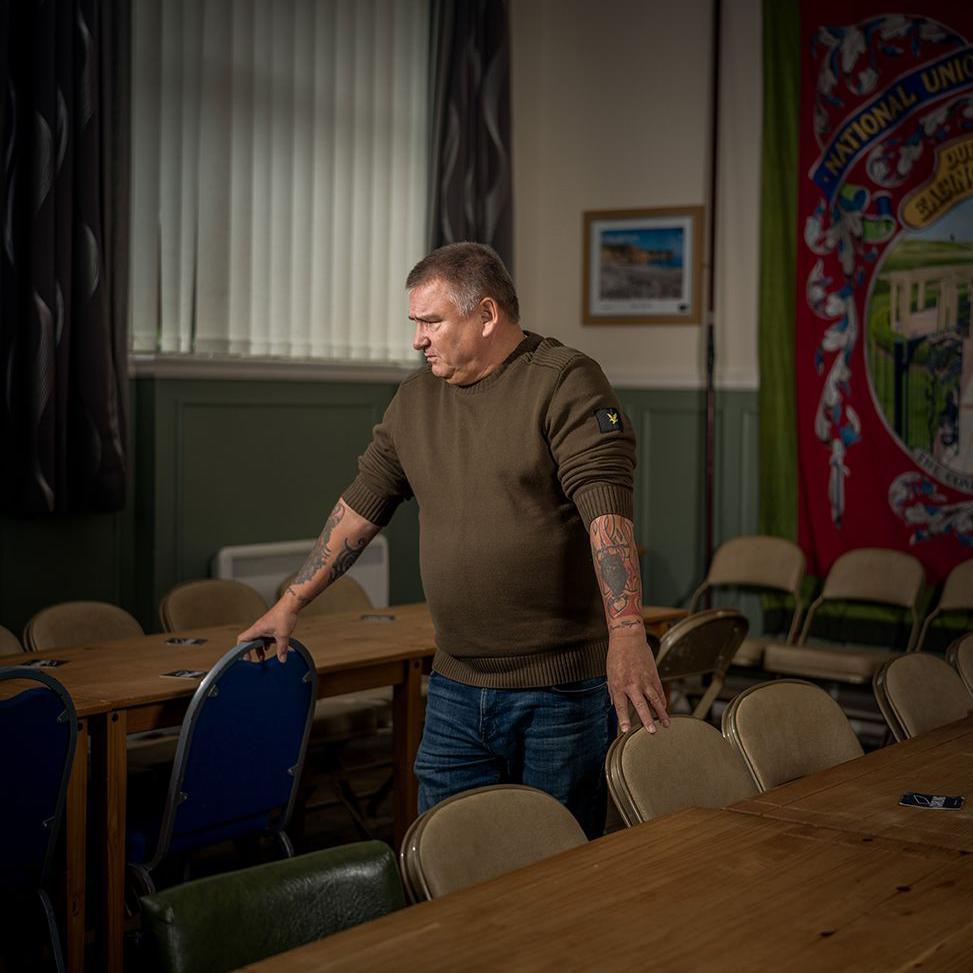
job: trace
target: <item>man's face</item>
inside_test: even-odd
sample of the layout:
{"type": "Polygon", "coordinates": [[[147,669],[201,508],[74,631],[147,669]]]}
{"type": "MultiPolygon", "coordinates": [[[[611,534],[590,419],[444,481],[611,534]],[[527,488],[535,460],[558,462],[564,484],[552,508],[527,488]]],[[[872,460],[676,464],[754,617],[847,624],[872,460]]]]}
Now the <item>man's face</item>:
{"type": "Polygon", "coordinates": [[[433,374],[450,384],[467,385],[474,383],[489,370],[481,358],[484,347],[479,305],[468,317],[461,315],[443,281],[434,279],[417,286],[410,292],[409,317],[415,324],[414,349],[423,352],[433,374]]]}

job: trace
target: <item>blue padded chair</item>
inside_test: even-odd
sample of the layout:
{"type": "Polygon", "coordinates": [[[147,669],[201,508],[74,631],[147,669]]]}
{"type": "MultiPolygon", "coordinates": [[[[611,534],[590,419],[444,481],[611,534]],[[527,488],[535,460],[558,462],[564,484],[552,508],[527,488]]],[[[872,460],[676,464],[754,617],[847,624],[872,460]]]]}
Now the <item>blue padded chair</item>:
{"type": "Polygon", "coordinates": [[[316,670],[307,648],[292,638],[286,662],[281,664],[273,654],[258,663],[243,657],[265,644],[259,641],[236,645],[218,661],[200,683],[190,703],[179,734],[175,760],[164,801],[143,800],[130,808],[128,816],[127,852],[132,891],[139,896],[156,892],[152,873],[163,859],[227,840],[257,834],[276,836],[286,857],[293,856],[293,848],[285,830],[295,802],[316,699],[316,670]]]}
{"type": "Polygon", "coordinates": [[[64,965],[57,925],[46,887],[63,810],[78,733],[77,716],[71,697],[61,684],[47,673],[27,667],[11,667],[0,670],[0,681],[15,680],[39,684],[0,701],[0,740],[4,741],[0,758],[0,778],[10,790],[6,799],[0,803],[0,890],[6,895],[35,894],[39,897],[47,924],[56,967],[63,972],[64,965]]]}

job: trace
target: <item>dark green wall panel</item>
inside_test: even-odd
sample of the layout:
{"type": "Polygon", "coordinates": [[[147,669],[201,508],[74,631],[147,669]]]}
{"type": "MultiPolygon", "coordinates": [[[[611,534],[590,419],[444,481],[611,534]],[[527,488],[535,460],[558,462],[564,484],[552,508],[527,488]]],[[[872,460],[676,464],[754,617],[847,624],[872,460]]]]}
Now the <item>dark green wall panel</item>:
{"type": "MultiPolygon", "coordinates": [[[[705,395],[697,390],[622,389],[619,393],[624,409],[636,428],[639,463],[637,474],[636,519],[637,538],[646,551],[642,561],[645,603],[683,606],[704,575],[706,566],[704,529],[705,395]]],[[[715,416],[716,453],[714,459],[714,543],[739,534],[756,532],[758,504],[757,487],[757,392],[731,391],[717,394],[715,416]]]]}
{"type": "MultiPolygon", "coordinates": [[[[316,537],[343,488],[356,476],[356,462],[394,391],[394,385],[333,383],[148,381],[141,393],[153,403],[142,412],[152,418],[140,431],[147,452],[139,488],[154,499],[142,547],[153,551],[151,576],[143,581],[140,609],[142,615],[151,615],[163,594],[179,581],[208,575],[213,556],[223,546],[316,537]]],[[[390,595],[395,602],[422,598],[417,565],[417,518],[407,504],[387,531],[390,548],[390,595]]]]}
{"type": "MultiPolygon", "coordinates": [[[[0,622],[18,632],[29,615],[50,602],[78,598],[111,600],[135,612],[149,629],[156,629],[158,600],[174,583],[208,574],[211,558],[221,546],[316,536],[339,493],[356,473],[356,460],[395,390],[392,383],[217,381],[142,378],[134,382],[132,434],[134,477],[128,509],[113,516],[0,518],[0,622]]],[[[620,399],[636,430],[639,448],[636,506],[638,539],[648,549],[642,565],[647,600],[659,604],[683,604],[704,571],[703,532],[704,397],[701,391],[622,389],[620,399]]],[[[757,529],[757,430],[756,392],[722,392],[717,396],[716,540],[757,529]]],[[[403,506],[385,532],[390,548],[390,597],[394,604],[422,599],[418,565],[418,517],[414,502],[403,506]]]]}

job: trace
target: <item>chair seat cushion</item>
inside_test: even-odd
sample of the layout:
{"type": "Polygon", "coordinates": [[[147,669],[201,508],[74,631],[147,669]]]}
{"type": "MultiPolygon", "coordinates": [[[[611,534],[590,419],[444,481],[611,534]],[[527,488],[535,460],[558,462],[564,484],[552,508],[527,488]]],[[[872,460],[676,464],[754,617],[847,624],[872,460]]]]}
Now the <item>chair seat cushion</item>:
{"type": "Polygon", "coordinates": [[[766,647],[763,660],[763,667],[767,672],[856,684],[870,684],[875,672],[886,662],[902,653],[887,650],[864,648],[831,648],[820,646],[795,646],[783,644],[771,644],[766,647]]]}
{"type": "Polygon", "coordinates": [[[768,644],[772,644],[772,638],[753,637],[744,639],[732,658],[732,664],[736,666],[749,667],[758,667],[762,665],[765,648],[768,644]]]}

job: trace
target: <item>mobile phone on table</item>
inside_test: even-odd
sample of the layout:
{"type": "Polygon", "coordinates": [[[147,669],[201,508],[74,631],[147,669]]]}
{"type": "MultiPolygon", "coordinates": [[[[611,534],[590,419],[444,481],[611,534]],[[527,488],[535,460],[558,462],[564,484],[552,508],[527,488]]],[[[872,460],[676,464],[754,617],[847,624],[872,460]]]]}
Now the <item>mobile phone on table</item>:
{"type": "Polygon", "coordinates": [[[965,800],[963,796],[956,796],[938,795],[915,792],[908,792],[902,796],[899,804],[903,806],[933,809],[955,810],[962,808],[965,800]]]}

